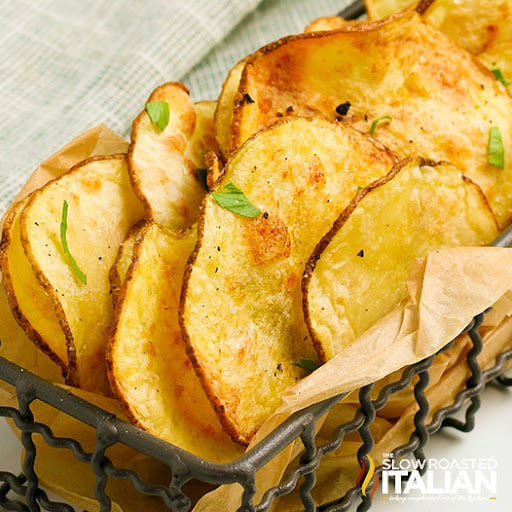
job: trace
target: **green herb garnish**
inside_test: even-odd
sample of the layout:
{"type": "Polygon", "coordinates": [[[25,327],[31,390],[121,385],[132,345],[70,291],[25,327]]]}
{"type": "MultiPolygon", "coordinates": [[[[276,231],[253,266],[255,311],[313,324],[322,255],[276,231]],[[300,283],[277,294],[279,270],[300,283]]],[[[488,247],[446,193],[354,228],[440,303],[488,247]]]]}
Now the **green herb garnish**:
{"type": "Polygon", "coordinates": [[[162,131],[166,128],[169,122],[169,104],[164,101],[155,101],[146,103],[145,107],[151,121],[155,125],[162,131]]]}
{"type": "Polygon", "coordinates": [[[501,70],[497,68],[491,70],[494,75],[495,75],[496,79],[502,83],[505,87],[509,86],[511,82],[507,81],[503,75],[501,70]]]}
{"type": "Polygon", "coordinates": [[[214,200],[222,207],[240,215],[252,218],[260,216],[262,212],[252,204],[242,191],[230,182],[226,184],[222,190],[212,193],[214,200]]]}
{"type": "Polygon", "coordinates": [[[503,169],[505,165],[505,159],[504,155],[505,151],[499,127],[494,126],[489,129],[489,133],[487,153],[487,162],[490,164],[503,169]]]}
{"type": "Polygon", "coordinates": [[[67,226],[68,204],[66,200],[64,200],[62,208],[61,220],[60,229],[60,238],[64,254],[68,260],[72,269],[77,277],[84,285],[87,284],[87,277],[81,270],[78,266],[74,258],[69,249],[67,241],[67,226]]]}
{"type": "Polygon", "coordinates": [[[292,363],[292,365],[297,366],[301,368],[310,373],[314,371],[321,366],[321,363],[317,361],[307,358],[300,358],[300,360],[301,361],[292,363]]]}
{"type": "Polygon", "coordinates": [[[382,116],[374,120],[373,121],[371,125],[369,133],[371,134],[369,135],[374,135],[377,125],[382,121],[386,120],[390,121],[392,120],[391,116],[387,115],[383,116],[382,116]]]}

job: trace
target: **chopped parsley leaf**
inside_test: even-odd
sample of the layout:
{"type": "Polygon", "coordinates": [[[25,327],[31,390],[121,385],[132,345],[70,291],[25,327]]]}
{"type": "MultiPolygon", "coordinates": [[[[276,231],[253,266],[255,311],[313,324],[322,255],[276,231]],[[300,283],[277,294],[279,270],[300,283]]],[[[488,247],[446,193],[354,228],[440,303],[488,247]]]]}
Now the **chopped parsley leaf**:
{"type": "Polygon", "coordinates": [[[494,75],[498,81],[499,81],[506,87],[510,85],[512,83],[505,79],[505,78],[500,69],[496,68],[491,70],[494,75]]]}
{"type": "Polygon", "coordinates": [[[372,123],[369,131],[370,135],[374,135],[376,129],[378,124],[382,121],[386,120],[390,121],[392,120],[391,116],[387,115],[385,115],[375,119],[372,123]]]}
{"type": "Polygon", "coordinates": [[[64,254],[77,278],[85,285],[87,284],[87,277],[81,270],[75,260],[69,249],[67,241],[67,224],[68,208],[68,204],[66,200],[64,200],[62,208],[61,220],[60,229],[60,238],[64,254]]]}
{"type": "Polygon", "coordinates": [[[155,101],[146,103],[145,108],[153,125],[157,126],[161,131],[165,130],[169,122],[169,104],[164,101],[155,101]]]}
{"type": "Polygon", "coordinates": [[[505,165],[505,152],[500,130],[498,126],[494,126],[489,129],[489,134],[487,152],[487,162],[490,164],[503,169],[505,165]]]}
{"type": "Polygon", "coordinates": [[[252,204],[242,191],[231,182],[228,182],[221,191],[212,192],[212,196],[217,203],[222,207],[237,214],[247,217],[254,218],[259,216],[263,213],[259,209],[252,204]]]}

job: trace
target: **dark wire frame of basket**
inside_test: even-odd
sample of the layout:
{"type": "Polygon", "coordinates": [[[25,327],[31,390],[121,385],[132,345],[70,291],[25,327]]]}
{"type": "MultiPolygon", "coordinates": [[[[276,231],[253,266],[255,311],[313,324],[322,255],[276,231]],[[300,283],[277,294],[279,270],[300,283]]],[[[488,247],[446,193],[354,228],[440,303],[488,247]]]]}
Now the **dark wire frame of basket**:
{"type": "MultiPolygon", "coordinates": [[[[95,476],[95,497],[101,512],[109,512],[112,502],[106,491],[108,479],[122,479],[131,483],[141,495],[160,497],[170,511],[187,512],[193,504],[182,488],[189,481],[196,480],[215,485],[238,483],[244,488],[238,512],[265,512],[280,497],[293,491],[300,482],[299,493],[306,512],[341,512],[357,505],[357,512],[367,511],[372,505],[372,495],[363,493],[360,483],[354,482],[354,486],[334,501],[317,505],[311,495],[316,483],[315,472],[323,457],[339,448],[347,434],[358,431],[362,444],[354,457],[362,469],[369,467],[369,455],[375,443],[370,428],[378,410],[384,407],[391,396],[409,386],[415,377],[414,396],[419,408],[414,417],[414,430],[407,443],[392,450],[396,459],[410,455],[421,461],[425,459],[424,448],[430,437],[445,426],[467,432],[473,429],[475,415],[480,405],[480,395],[487,383],[492,381],[501,386],[512,386],[512,378],[506,376],[507,363],[512,357],[512,348],[499,354],[492,369],[482,370],[477,359],[483,345],[478,329],[486,312],[482,312],[474,318],[463,332],[467,332],[473,346],[466,355],[470,376],[452,404],[437,410],[427,425],[426,420],[431,409],[425,393],[429,381],[429,369],[437,354],[426,358],[406,368],[400,378],[382,388],[376,399],[371,399],[372,383],[359,390],[360,406],[351,420],[338,426],[331,440],[318,446],[315,438],[317,422],[346,395],[338,395],[298,411],[257,445],[234,462],[223,464],[211,463],[117,418],[101,408],[50,383],[0,356],[0,379],[15,387],[19,408],[0,406],[0,416],[11,420],[20,433],[20,438],[24,451],[21,474],[17,475],[0,469],[0,509],[30,512],[44,510],[59,512],[74,512],[72,505],[50,499],[42,488],[34,467],[37,455],[33,435],[40,435],[50,447],[69,449],[78,460],[87,463],[95,476]],[[78,441],[70,438],[56,437],[47,425],[35,421],[30,405],[39,400],[93,428],[96,433],[96,444],[92,452],[86,452],[78,441]],[[146,483],[135,471],[116,467],[106,455],[107,449],[119,443],[126,445],[170,468],[172,477],[168,486],[146,483]],[[305,447],[297,465],[289,470],[279,484],[266,490],[259,502],[254,504],[256,472],[290,444],[299,438],[305,447]],[[462,410],[464,414],[463,420],[453,417],[462,410]]],[[[348,20],[364,15],[364,3],[357,0],[339,14],[348,20]]],[[[508,229],[493,242],[495,246],[512,247],[512,229],[508,229]]],[[[379,466],[372,477],[370,487],[383,469],[379,466]]],[[[439,352],[450,347],[452,342],[439,352]]]]}
{"type": "MultiPolygon", "coordinates": [[[[409,386],[415,376],[414,395],[419,407],[414,417],[414,431],[407,443],[392,450],[396,459],[412,454],[417,460],[425,460],[424,448],[431,435],[447,426],[466,432],[474,428],[474,416],[480,405],[480,394],[490,380],[510,387],[512,379],[503,376],[507,361],[512,359],[512,348],[498,355],[493,368],[482,371],[477,358],[484,344],[478,330],[484,316],[483,312],[475,317],[464,332],[468,333],[472,346],[467,355],[467,362],[470,372],[465,388],[458,393],[453,403],[436,411],[430,423],[424,423],[430,410],[425,390],[429,382],[429,369],[438,353],[406,368],[400,378],[384,387],[375,399],[371,399],[372,384],[362,387],[359,393],[360,406],[351,420],[339,425],[329,442],[317,446],[315,438],[317,421],[346,395],[338,395],[308,407],[294,414],[281,426],[240,458],[230,463],[218,464],[206,461],[124,422],[102,409],[46,381],[4,358],[0,358],[0,378],[15,387],[18,400],[18,408],[0,406],[0,417],[10,418],[19,430],[24,452],[21,476],[0,470],[0,506],[6,510],[71,512],[75,510],[71,505],[50,500],[41,488],[34,467],[37,454],[32,436],[39,433],[50,447],[70,449],[77,459],[88,464],[95,475],[95,497],[102,512],[111,511],[111,501],[105,490],[108,478],[129,480],[140,494],[159,497],[172,512],[185,512],[191,509],[191,500],[183,490],[183,486],[192,479],[216,485],[238,482],[244,490],[238,512],[263,512],[269,509],[275,499],[293,491],[302,478],[299,491],[305,512],[341,512],[357,504],[358,512],[368,510],[372,503],[371,495],[363,493],[360,485],[355,482],[353,487],[333,502],[317,505],[311,495],[316,482],[315,471],[322,458],[340,447],[346,435],[357,431],[363,443],[354,456],[362,468],[369,467],[368,456],[375,444],[370,428],[378,410],[384,407],[393,394],[409,386]],[[30,407],[33,400],[40,400],[94,428],[96,432],[96,444],[92,453],[85,452],[77,440],[55,436],[47,425],[35,421],[30,407]],[[169,486],[145,483],[135,471],[115,467],[105,453],[107,449],[117,443],[122,443],[170,467],[172,476],[169,486]],[[290,470],[278,485],[268,489],[257,505],[253,502],[255,491],[255,472],[299,437],[305,447],[298,464],[290,470]],[[460,411],[466,406],[464,421],[451,416],[460,411]],[[8,493],[24,497],[24,502],[9,497],[8,493]]],[[[382,468],[377,468],[373,480],[378,475],[382,468]]],[[[450,347],[452,342],[439,352],[450,347]]]]}

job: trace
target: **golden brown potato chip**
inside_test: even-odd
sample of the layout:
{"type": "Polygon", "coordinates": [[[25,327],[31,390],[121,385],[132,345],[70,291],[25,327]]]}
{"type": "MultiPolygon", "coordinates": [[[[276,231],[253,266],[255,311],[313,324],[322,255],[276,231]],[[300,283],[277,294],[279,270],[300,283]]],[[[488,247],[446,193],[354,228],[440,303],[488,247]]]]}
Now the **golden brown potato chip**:
{"type": "Polygon", "coordinates": [[[234,444],[224,431],[186,354],[178,320],[178,308],[184,268],[196,241],[196,231],[192,230],[181,238],[151,222],[141,230],[137,237],[134,249],[134,263],[129,269],[116,309],[116,317],[108,351],[110,381],[132,421],[153,434],[188,451],[217,462],[230,460],[241,454],[242,446],[234,444]]]}
{"type": "Polygon", "coordinates": [[[450,37],[466,50],[475,55],[488,50],[498,43],[512,40],[512,0],[494,0],[491,7],[489,3],[478,0],[434,0],[423,12],[423,16],[428,23],[450,37]]]}
{"type": "MultiPolygon", "coordinates": [[[[22,300],[25,310],[40,311],[41,300],[54,310],[49,319],[57,333],[60,329],[65,333],[67,362],[67,382],[80,388],[101,393],[110,393],[104,360],[106,331],[112,318],[112,302],[110,296],[109,272],[121,243],[129,230],[143,215],[143,207],[134,194],[130,184],[124,155],[92,158],[77,165],[65,174],[32,193],[28,202],[20,214],[20,239],[32,272],[32,293],[17,297],[18,305],[22,300]]],[[[63,353],[62,340],[50,332],[39,331],[48,347],[56,354],[63,353]]]]}
{"type": "MultiPolygon", "coordinates": [[[[215,140],[214,118],[217,107],[217,101],[211,100],[197,101],[194,104],[196,115],[196,124],[188,145],[188,150],[187,157],[199,167],[197,168],[204,171],[207,166],[206,157],[209,152],[217,152],[218,148],[216,138],[215,140]]],[[[201,182],[202,187],[205,184],[201,182]]]]}
{"type": "Polygon", "coordinates": [[[370,132],[388,147],[404,156],[421,156],[429,159],[451,161],[482,187],[502,226],[506,225],[512,215],[512,158],[505,158],[502,166],[489,163],[491,129],[500,137],[504,152],[512,146],[512,100],[502,85],[469,54],[422,20],[416,12],[408,12],[384,20],[330,32],[316,32],[291,36],[264,48],[249,58],[240,81],[238,98],[247,97],[252,101],[235,103],[232,126],[234,141],[239,144],[253,133],[292,111],[300,115],[319,114],[347,123],[364,132],[370,132]]]}
{"type": "Polygon", "coordinates": [[[395,156],[372,139],[348,127],[322,119],[290,118],[257,134],[230,157],[221,180],[205,199],[199,223],[199,240],[185,274],[181,308],[181,322],[185,340],[203,384],[227,431],[236,441],[247,443],[264,420],[278,404],[283,390],[305,374],[297,365],[301,358],[315,356],[302,315],[300,283],[304,265],[316,243],[356,192],[358,188],[387,173],[398,160],[395,156]],[[262,213],[253,218],[248,218],[220,205],[223,199],[243,206],[247,200],[262,213]]]}
{"type": "MultiPolygon", "coordinates": [[[[217,103],[214,120],[215,135],[221,157],[225,161],[228,157],[232,147],[231,140],[231,126],[234,104],[241,76],[246,62],[249,56],[247,56],[238,62],[229,70],[223,83],[217,103]]],[[[316,19],[310,22],[305,28],[304,32],[311,32],[325,30],[334,30],[347,24],[352,24],[357,22],[345,20],[339,16],[324,16],[316,19]]],[[[243,99],[237,101],[243,101],[243,99]]]]}
{"type": "Polygon", "coordinates": [[[206,191],[197,170],[206,168],[204,158],[206,151],[214,149],[213,120],[215,102],[202,102],[197,105],[193,103],[185,86],[174,81],[157,87],[149,97],[145,108],[132,123],[131,143],[128,153],[129,171],[135,191],[146,207],[147,216],[162,226],[178,231],[185,230],[197,220],[199,205],[206,191]],[[150,117],[148,110],[150,104],[162,106],[162,110],[150,117]],[[168,121],[164,114],[168,108],[168,121]]]}
{"type": "Polygon", "coordinates": [[[11,207],[4,220],[2,237],[0,245],[0,266],[3,284],[9,305],[15,319],[25,332],[30,340],[60,366],[64,376],[68,371],[68,354],[66,338],[60,325],[55,308],[52,295],[47,294],[42,284],[37,278],[35,271],[25,252],[21,242],[20,231],[20,216],[30,197],[26,197],[11,207]]]}
{"type": "Polygon", "coordinates": [[[238,90],[241,75],[245,64],[246,58],[244,58],[235,65],[227,74],[222,86],[214,116],[214,126],[215,136],[221,157],[225,160],[228,158],[231,148],[230,137],[231,137],[230,128],[232,119],[235,97],[238,90]]]}
{"type": "Polygon", "coordinates": [[[347,23],[351,24],[356,22],[347,20],[339,16],[326,16],[324,17],[320,17],[313,20],[305,27],[304,31],[305,33],[310,32],[322,31],[335,30],[339,28],[344,27],[347,23]]]}
{"type": "Polygon", "coordinates": [[[119,247],[115,260],[109,272],[109,278],[112,302],[114,306],[116,306],[120,290],[126,278],[129,269],[133,261],[134,248],[137,236],[139,232],[146,223],[144,220],[132,227],[119,247]]]}
{"type": "Polygon", "coordinates": [[[379,20],[408,8],[414,8],[418,1],[404,0],[364,0],[364,3],[368,19],[372,20],[379,20]]]}
{"type": "Polygon", "coordinates": [[[378,20],[406,9],[415,9],[422,14],[426,22],[449,36],[462,47],[474,55],[487,51],[496,45],[512,39],[512,0],[500,0],[492,2],[492,8],[489,8],[489,4],[480,0],[423,0],[415,3],[408,0],[365,0],[365,6],[369,20],[378,20]]]}
{"type": "Polygon", "coordinates": [[[507,88],[509,95],[512,94],[512,41],[506,41],[495,45],[485,51],[477,55],[478,59],[490,70],[495,73],[497,77],[507,88]]]}
{"type": "Polygon", "coordinates": [[[479,187],[461,175],[459,169],[447,164],[432,165],[424,162],[413,161],[405,166],[398,166],[387,175],[361,191],[336,221],[332,229],[317,246],[307,264],[303,282],[305,317],[321,360],[328,360],[343,347],[351,343],[379,319],[396,307],[407,295],[406,283],[414,261],[433,250],[459,246],[478,246],[490,243],[499,233],[495,219],[479,187]]]}

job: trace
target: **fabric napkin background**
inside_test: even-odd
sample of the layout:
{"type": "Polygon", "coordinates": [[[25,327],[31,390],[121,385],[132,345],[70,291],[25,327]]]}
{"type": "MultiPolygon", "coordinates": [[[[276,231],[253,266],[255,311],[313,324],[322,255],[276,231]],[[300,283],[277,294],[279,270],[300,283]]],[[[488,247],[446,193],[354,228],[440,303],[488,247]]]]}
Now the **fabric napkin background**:
{"type": "Polygon", "coordinates": [[[143,107],[145,101],[154,87],[168,81],[180,81],[190,89],[193,100],[216,99],[227,71],[243,56],[276,38],[302,31],[307,23],[320,16],[335,15],[352,2],[348,0],[188,0],[52,0],[0,0],[0,211],[3,212],[37,165],[83,131],[102,123],[128,139],[132,120],[143,107]]]}

